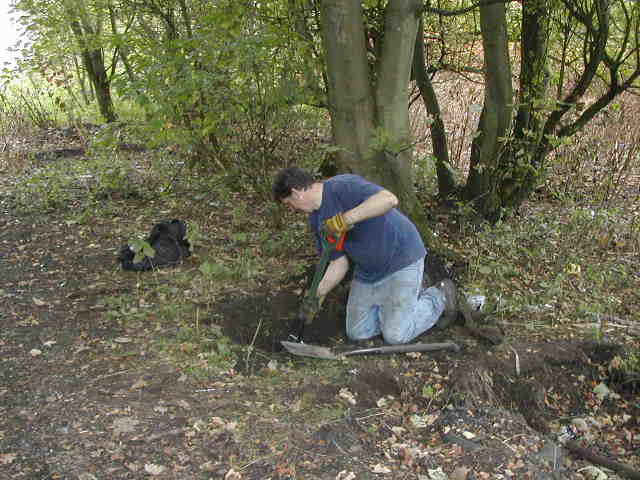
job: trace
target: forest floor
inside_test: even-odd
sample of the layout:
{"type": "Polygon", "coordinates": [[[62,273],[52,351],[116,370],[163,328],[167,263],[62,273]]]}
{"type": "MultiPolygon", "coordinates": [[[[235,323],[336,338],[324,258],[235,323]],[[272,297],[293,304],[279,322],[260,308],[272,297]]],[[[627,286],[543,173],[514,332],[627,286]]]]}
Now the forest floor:
{"type": "MultiPolygon", "coordinates": [[[[277,347],[298,304],[301,286],[315,258],[307,244],[277,243],[277,233],[268,229],[271,208],[236,196],[218,197],[214,189],[199,197],[118,198],[117,193],[106,199],[99,214],[81,217],[74,206],[26,213],[16,208],[16,182],[10,162],[3,163],[0,184],[0,479],[307,479],[330,480],[377,479],[419,480],[640,478],[640,405],[636,379],[615,377],[616,365],[638,343],[638,283],[627,285],[626,299],[636,302],[594,335],[592,328],[574,320],[533,326],[528,318],[500,316],[486,328],[502,330],[505,339],[497,346],[459,324],[444,331],[428,331],[417,340],[424,342],[455,341],[462,351],[352,357],[340,361],[293,357],[277,347]],[[180,218],[199,225],[202,240],[182,266],[143,274],[120,271],[115,255],[132,232],[147,233],[156,221],[167,218],[180,218]],[[584,457],[590,453],[610,462],[606,467],[584,457]],[[205,270],[201,264],[212,257],[221,261],[205,270]],[[562,446],[565,431],[575,434],[575,439],[562,446]]],[[[347,350],[341,318],[346,289],[329,298],[321,317],[310,329],[307,342],[347,350]]],[[[47,132],[29,148],[40,150],[76,147],[68,137],[47,132]]],[[[434,217],[434,229],[444,236],[452,226],[445,211],[434,217]]],[[[304,218],[287,219],[304,236],[304,218]]],[[[464,266],[448,265],[461,279],[464,266]]],[[[635,253],[635,278],[640,267],[635,253]]]]}

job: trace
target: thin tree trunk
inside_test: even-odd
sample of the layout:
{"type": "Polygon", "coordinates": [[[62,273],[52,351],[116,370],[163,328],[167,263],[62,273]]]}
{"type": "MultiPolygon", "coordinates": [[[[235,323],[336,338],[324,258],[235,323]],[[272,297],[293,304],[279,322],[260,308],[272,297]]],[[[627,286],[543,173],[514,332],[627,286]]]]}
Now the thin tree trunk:
{"type": "Polygon", "coordinates": [[[538,143],[541,132],[541,116],[539,112],[543,111],[549,76],[546,63],[548,43],[550,36],[549,26],[550,18],[549,0],[530,0],[523,5],[521,53],[519,106],[514,127],[514,138],[526,143],[534,145],[538,143]]]}
{"type": "Polygon", "coordinates": [[[185,0],[179,0],[180,11],[182,16],[183,22],[184,23],[188,39],[193,37],[192,24],[192,20],[187,6],[185,0]]]}
{"type": "Polygon", "coordinates": [[[326,85],[328,85],[326,67],[317,64],[322,62],[322,54],[318,50],[316,43],[308,22],[309,20],[314,21],[319,28],[318,12],[313,0],[288,0],[289,9],[289,13],[292,17],[292,21],[297,37],[294,41],[294,48],[299,50],[302,57],[307,59],[302,65],[304,88],[313,93],[313,105],[322,108],[326,108],[326,85]]]}
{"type": "Polygon", "coordinates": [[[455,178],[450,163],[445,127],[442,118],[439,103],[425,64],[425,58],[423,32],[423,22],[421,18],[416,38],[413,62],[413,74],[426,110],[431,118],[430,130],[433,154],[435,158],[439,195],[446,196],[452,194],[456,188],[455,178]]]}
{"type": "Polygon", "coordinates": [[[564,4],[575,18],[580,18],[586,27],[592,42],[584,48],[585,68],[567,95],[555,107],[544,123],[540,120],[541,110],[535,106],[545,104],[546,74],[544,61],[549,34],[550,5],[542,0],[537,0],[524,7],[523,16],[523,67],[520,104],[514,136],[505,156],[501,160],[501,172],[497,189],[502,207],[510,208],[517,207],[531,194],[545,168],[545,159],[554,148],[553,139],[569,137],[579,130],[620,93],[625,90],[618,83],[614,75],[609,89],[574,121],[560,126],[560,120],[584,95],[595,77],[598,67],[605,60],[607,40],[609,36],[609,0],[596,0],[593,9],[586,12],[571,10],[576,7],[570,1],[564,4]]]}
{"type": "Polygon", "coordinates": [[[92,101],[91,97],[92,93],[91,89],[87,91],[85,70],[83,71],[78,60],[77,55],[73,55],[73,61],[76,72],[76,76],[78,77],[78,81],[80,86],[81,94],[86,106],[90,105],[92,101]]]}
{"type": "Polygon", "coordinates": [[[419,15],[422,4],[419,0],[395,0],[388,4],[385,14],[384,38],[375,81],[376,113],[377,126],[385,137],[384,155],[380,155],[380,151],[376,152],[375,163],[382,177],[382,183],[397,194],[400,200],[400,208],[416,222],[423,222],[425,213],[418,206],[413,178],[413,151],[409,128],[408,101],[408,91],[415,45],[415,40],[419,24],[419,15]]]}
{"type": "Polygon", "coordinates": [[[117,120],[110,90],[110,81],[105,67],[103,54],[100,49],[90,49],[87,45],[84,39],[84,31],[78,20],[74,20],[70,24],[72,31],[73,31],[80,46],[82,60],[90,80],[94,88],[100,112],[106,122],[113,122],[117,120]]]}
{"type": "MultiPolygon", "coordinates": [[[[128,58],[128,54],[129,50],[127,44],[123,42],[115,48],[118,55],[122,61],[126,72],[130,82],[134,83],[136,79],[131,65],[128,58]]],[[[117,36],[119,34],[116,20],[116,16],[113,7],[111,3],[109,3],[108,8],[112,33],[117,36]]],[[[125,34],[133,21],[133,17],[129,23],[129,24],[125,30],[125,34]]]]}
{"type": "Polygon", "coordinates": [[[491,217],[498,214],[502,206],[497,188],[498,176],[500,169],[500,159],[511,122],[513,94],[508,44],[505,8],[504,3],[492,3],[480,5],[480,19],[484,53],[485,98],[483,110],[480,117],[478,133],[472,144],[469,178],[466,187],[466,197],[473,202],[483,215],[491,217]]]}

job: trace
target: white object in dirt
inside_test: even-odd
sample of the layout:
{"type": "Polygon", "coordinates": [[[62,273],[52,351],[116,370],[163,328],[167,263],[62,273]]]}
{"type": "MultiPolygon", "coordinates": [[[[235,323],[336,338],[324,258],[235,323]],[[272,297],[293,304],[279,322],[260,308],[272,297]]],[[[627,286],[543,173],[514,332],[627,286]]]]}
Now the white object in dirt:
{"type": "Polygon", "coordinates": [[[583,473],[588,479],[593,480],[607,480],[608,476],[601,470],[594,466],[587,466],[576,471],[579,473],[583,473]]]}
{"type": "Polygon", "coordinates": [[[467,298],[467,302],[471,309],[478,311],[480,311],[484,306],[486,302],[486,296],[482,295],[472,295],[468,297],[467,298]]]}

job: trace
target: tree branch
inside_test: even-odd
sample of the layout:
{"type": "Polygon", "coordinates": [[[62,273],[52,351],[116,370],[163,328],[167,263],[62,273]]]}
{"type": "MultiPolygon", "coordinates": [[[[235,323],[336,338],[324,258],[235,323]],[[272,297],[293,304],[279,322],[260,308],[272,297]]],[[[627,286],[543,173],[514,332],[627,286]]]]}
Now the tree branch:
{"type": "Polygon", "coordinates": [[[592,451],[582,447],[573,441],[567,441],[563,446],[574,454],[591,462],[605,467],[623,475],[632,480],[640,480],[640,472],[638,472],[626,465],[609,459],[594,453],[592,451]]]}
{"type": "MultiPolygon", "coordinates": [[[[544,138],[548,138],[549,135],[553,134],[561,119],[565,114],[585,93],[597,72],[598,65],[602,62],[606,51],[606,44],[609,34],[609,18],[606,0],[598,0],[595,11],[589,16],[584,12],[579,12],[570,5],[571,1],[563,0],[567,8],[575,18],[580,20],[587,30],[584,49],[585,61],[586,65],[574,87],[557,106],[556,110],[551,113],[544,128],[544,138]],[[593,16],[597,17],[598,26],[594,26],[593,16]],[[590,44],[587,40],[589,34],[594,38],[590,44]]],[[[570,132],[566,126],[563,131],[570,132]]]]}
{"type": "Polygon", "coordinates": [[[518,0],[481,0],[477,2],[472,4],[471,6],[455,10],[450,10],[433,7],[430,6],[430,0],[423,6],[422,11],[424,13],[430,13],[442,16],[456,16],[465,14],[473,10],[482,6],[486,6],[499,3],[510,3],[518,0]]]}

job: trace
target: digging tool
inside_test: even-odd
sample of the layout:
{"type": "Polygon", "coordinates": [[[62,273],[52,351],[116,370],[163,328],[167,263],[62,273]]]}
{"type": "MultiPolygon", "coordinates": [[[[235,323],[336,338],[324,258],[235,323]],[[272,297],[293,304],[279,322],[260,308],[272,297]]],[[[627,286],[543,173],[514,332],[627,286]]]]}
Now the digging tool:
{"type": "Polygon", "coordinates": [[[433,343],[428,344],[422,343],[384,346],[358,349],[339,353],[337,353],[327,347],[318,346],[295,342],[285,341],[280,342],[286,348],[288,352],[294,355],[333,360],[339,360],[348,357],[346,356],[376,354],[387,354],[417,352],[424,352],[442,350],[448,350],[456,352],[460,350],[459,346],[453,342],[433,343]]]}
{"type": "Polygon", "coordinates": [[[481,328],[475,318],[474,313],[466,300],[458,301],[458,308],[464,319],[464,327],[468,332],[484,341],[486,341],[493,345],[498,345],[502,343],[504,339],[504,332],[500,330],[500,326],[496,329],[481,328]]]}
{"type": "MultiPolygon", "coordinates": [[[[336,238],[329,234],[322,233],[321,236],[322,254],[316,268],[312,282],[307,295],[317,295],[318,286],[327,268],[331,254],[334,250],[343,251],[346,238],[346,233],[340,237],[336,238]]],[[[294,324],[296,327],[296,332],[290,333],[288,339],[292,342],[302,343],[303,339],[305,326],[313,320],[312,318],[307,318],[299,313],[294,324]]]]}

